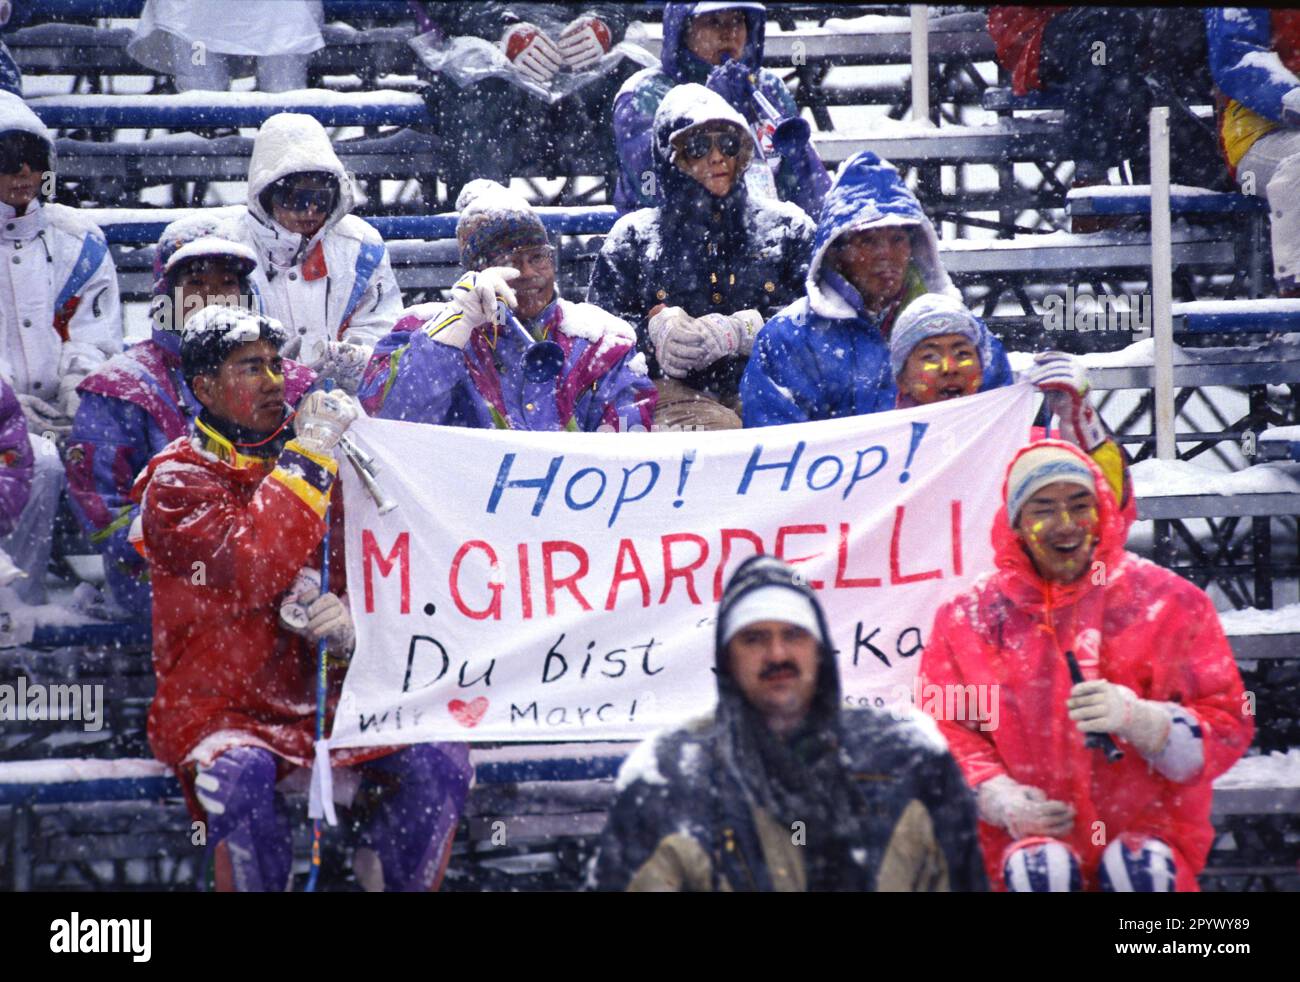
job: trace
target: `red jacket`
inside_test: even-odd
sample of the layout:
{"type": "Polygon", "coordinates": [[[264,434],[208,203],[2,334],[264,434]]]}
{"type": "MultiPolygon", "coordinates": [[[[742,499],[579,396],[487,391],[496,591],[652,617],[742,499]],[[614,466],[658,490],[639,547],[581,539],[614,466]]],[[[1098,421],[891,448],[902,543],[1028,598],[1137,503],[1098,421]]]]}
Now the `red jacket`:
{"type": "MultiPolygon", "coordinates": [[[[1051,441],[1084,459],[1096,477],[1102,524],[1092,570],[1074,584],[1052,584],[1040,578],[1001,509],[992,528],[997,570],[939,609],[920,665],[919,692],[927,685],[996,685],[997,725],[982,731],[977,722],[937,721],[972,788],[1000,773],[1044,791],[1049,798],[1072,803],[1078,811],[1068,841],[1081,857],[1085,889],[1096,889],[1096,870],[1106,844],[1123,832],[1146,832],[1162,838],[1181,854],[1177,889],[1194,890],[1212,840],[1210,813],[1213,780],[1242,756],[1253,736],[1253,719],[1245,712],[1242,681],[1215,610],[1206,593],[1177,575],[1123,549],[1132,518],[1120,513],[1097,465],[1067,442],[1051,441]],[[1175,783],[1154,770],[1133,747],[1116,738],[1126,755],[1119,763],[1107,764],[1101,751],[1088,749],[1065,707],[1071,682],[1063,652],[1074,650],[1085,679],[1101,678],[1130,687],[1140,698],[1179,703],[1198,718],[1203,733],[1204,767],[1190,781],[1175,783]]],[[[980,835],[991,882],[1002,889],[1001,858],[1011,839],[1004,829],[980,822],[980,835]]]]}
{"type": "MultiPolygon", "coordinates": [[[[318,566],[329,492],[338,471],[334,459],[309,454],[291,440],[275,462],[242,456],[218,438],[194,436],[176,439],[153,458],[136,482],[131,496],[142,505],[143,542],[153,581],[153,639],[157,692],[148,717],[148,736],[157,759],[179,768],[191,758],[207,763],[226,749],[239,745],[263,746],[288,761],[309,767],[313,758],[316,654],[303,638],[280,627],[278,620],[279,601],[302,566],[318,566]]],[[[341,526],[331,536],[331,588],[338,593],[343,582],[341,526]]],[[[331,755],[337,765],[378,756],[374,751],[344,751],[331,755]]],[[[331,679],[331,712],[342,676],[331,679]]]]}
{"type": "Polygon", "coordinates": [[[1015,95],[1021,96],[1040,88],[1039,67],[1044,31],[1051,19],[1069,7],[1063,6],[1030,7],[1024,6],[999,6],[990,8],[988,16],[988,30],[995,44],[997,60],[1003,69],[1011,73],[1012,88],[1015,95]]]}

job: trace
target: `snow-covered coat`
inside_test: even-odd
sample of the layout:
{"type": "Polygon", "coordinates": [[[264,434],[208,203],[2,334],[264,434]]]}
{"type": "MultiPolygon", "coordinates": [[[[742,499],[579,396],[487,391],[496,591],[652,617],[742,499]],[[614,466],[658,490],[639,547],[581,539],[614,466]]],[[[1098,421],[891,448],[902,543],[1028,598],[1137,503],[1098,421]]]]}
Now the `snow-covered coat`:
{"type": "MultiPolygon", "coordinates": [[[[975,804],[953,759],[927,718],[898,720],[878,710],[843,710],[836,656],[827,645],[820,645],[817,687],[807,723],[790,738],[785,750],[775,749],[726,666],[726,648],[721,639],[728,607],[753,590],[775,583],[762,571],[743,580],[739,570],[719,608],[715,645],[718,707],[705,717],[644,741],[625,762],[618,779],[619,795],[611,810],[591,872],[590,885],[601,890],[660,891],[752,891],[859,890],[889,892],[967,891],[987,889],[975,832],[975,804]],[[790,797],[768,791],[775,780],[788,787],[805,786],[790,797]],[[795,801],[805,796],[825,818],[800,810],[795,801]],[[800,814],[774,814],[782,807],[795,808],[800,814]]],[[[815,606],[823,637],[827,636],[824,616],[811,589],[799,588],[815,606]]]]}
{"type": "MultiPolygon", "coordinates": [[[[754,427],[887,411],[896,408],[897,390],[890,363],[888,333],[898,312],[919,295],[929,292],[959,296],[940,260],[936,233],[915,196],[908,190],[896,168],[866,150],[843,164],[825,201],[806,278],[806,294],[769,320],[757,337],[740,388],[745,427],[754,427]],[[875,316],[865,309],[860,294],[845,278],[825,266],[826,253],[838,238],[851,232],[901,223],[912,224],[912,256],[901,299],[875,316]]],[[[1012,374],[1002,345],[985,330],[987,345],[982,347],[983,391],[1012,383],[1012,374]]]]}
{"type": "Polygon", "coordinates": [[[635,347],[635,337],[628,325],[593,305],[557,299],[524,327],[536,338],[558,342],[566,357],[558,377],[548,382],[529,382],[524,376],[523,361],[527,343],[513,332],[501,330],[492,349],[486,331],[475,331],[464,351],[432,339],[421,327],[440,316],[443,304],[417,305],[406,312],[389,335],[377,345],[357,395],[369,414],[385,418],[475,428],[508,428],[541,431],[572,430],[580,431],[650,429],[658,394],[635,347]]]}
{"type": "Polygon", "coordinates": [[[253,247],[260,262],[251,277],[267,313],[283,323],[291,338],[284,353],[313,364],[325,341],[340,340],[371,346],[388,332],[404,308],[384,241],[371,225],[350,213],[356,201],[353,185],[319,121],[304,114],[280,113],[267,120],[258,132],[250,162],[246,212],[221,234],[253,247]],[[320,230],[307,241],[279,226],[261,205],[262,192],[282,177],[304,171],[328,172],[338,178],[339,190],[337,205],[320,230]]]}
{"type": "MultiPolygon", "coordinates": [[[[696,88],[679,87],[666,97],[654,128],[654,167],[665,202],[661,207],[640,209],[619,219],[608,235],[593,268],[587,300],[635,326],[642,351],[647,354],[652,378],[660,375],[648,333],[648,312],[658,304],[681,307],[692,317],[757,308],[766,318],[795,298],[802,287],[813,242],[814,224],[797,205],[753,196],[739,178],[727,196],[718,198],[674,164],[673,135],[704,122],[724,121],[744,127],[744,121],[719,95],[696,88]]],[[[745,359],[729,356],[683,379],[687,385],[729,400],[736,394],[745,359]]],[[[755,158],[749,167],[763,166],[755,158]]]]}
{"type": "MultiPolygon", "coordinates": [[[[614,105],[614,127],[620,170],[613,201],[620,214],[640,208],[652,207],[663,202],[657,184],[647,178],[655,169],[653,121],[662,99],[675,86],[690,82],[705,84],[713,67],[690,52],[685,43],[686,25],[700,3],[669,3],[664,6],[661,67],[643,69],[630,77],[616,95],[614,105]]],[[[785,119],[800,113],[784,82],[775,73],[762,68],[766,15],[761,3],[738,4],[747,19],[748,37],[740,59],[758,73],[758,89],[785,119]]],[[[776,155],[769,136],[764,135],[760,143],[762,151],[753,167],[766,167],[773,175],[775,192],[781,200],[792,202],[807,212],[815,213],[815,203],[795,164],[776,155]]],[[[757,184],[762,175],[756,168],[747,178],[757,184]]],[[[732,106],[746,116],[750,107],[732,106]]]]}
{"type": "Polygon", "coordinates": [[[1211,75],[1223,96],[1218,113],[1221,145],[1229,165],[1234,168],[1256,140],[1283,124],[1282,99],[1290,91],[1300,88],[1300,10],[1260,8],[1208,8],[1204,11],[1211,75]]]}
{"type": "MultiPolygon", "coordinates": [[[[241,745],[260,746],[297,765],[310,766],[313,756],[315,697],[315,651],[302,637],[279,626],[279,602],[302,566],[319,567],[319,547],[337,464],[333,458],[310,453],[292,440],[275,460],[238,455],[227,441],[197,434],[176,439],[154,458],[136,481],[131,497],[141,506],[143,541],[153,584],[153,656],[158,688],[147,719],[150,744],[157,759],[179,769],[189,762],[209,763],[228,748],[241,745]]],[[[332,511],[330,581],[333,592],[343,593],[344,573],[340,512],[332,511]]],[[[336,764],[350,764],[378,754],[340,750],[331,755],[336,764]]],[[[330,717],[341,687],[342,672],[331,672],[330,717]]]]}
{"type": "Polygon", "coordinates": [[[12,388],[0,378],[0,537],[12,532],[29,498],[34,474],[34,452],[29,438],[25,417],[12,388]]]}
{"type": "Polygon", "coordinates": [[[994,42],[998,62],[1011,76],[1012,89],[1015,95],[1022,96],[1041,87],[1039,72],[1044,32],[1052,19],[1069,8],[1065,6],[995,6],[988,10],[988,30],[994,42]]]}
{"type": "MultiPolygon", "coordinates": [[[[77,389],[81,397],[67,454],[68,490],[74,513],[92,542],[104,555],[107,581],[116,602],[141,617],[150,614],[149,568],[127,537],[140,508],[130,497],[135,478],[154,455],[185,433],[201,408],[182,376],[178,333],[154,328],[150,339],[133,345],[83,380],[77,389]]],[[[286,404],[294,406],[316,378],[312,371],[291,361],[284,362],[286,404]]]]}
{"type": "MultiPolygon", "coordinates": [[[[18,394],[35,396],[57,405],[62,378],[85,375],[123,348],[123,339],[119,293],[115,266],[101,229],[73,208],[57,204],[41,204],[38,198],[18,217],[11,206],[0,204],[0,349],[1,368],[18,394]]],[[[18,130],[35,134],[47,144],[54,167],[54,145],[50,132],[21,99],[0,91],[0,132],[18,130]]]]}
{"type": "Polygon", "coordinates": [[[323,12],[321,0],[277,0],[272,5],[260,0],[147,0],[127,50],[131,57],[163,74],[175,74],[177,47],[168,42],[169,35],[184,41],[183,51],[190,56],[194,42],[202,43],[210,53],[255,56],[276,56],[311,53],[325,46],[321,31],[323,12]]]}
{"type": "MultiPolygon", "coordinates": [[[[1065,586],[1042,580],[1011,527],[1004,505],[991,530],[997,570],[938,609],[920,667],[918,692],[929,686],[998,685],[999,719],[996,728],[981,731],[978,723],[939,719],[939,726],[972,788],[1001,773],[1076,807],[1073,830],[1064,840],[1080,855],[1085,889],[1097,889],[1097,868],[1106,844],[1127,831],[1163,838],[1186,861],[1178,871],[1177,889],[1193,890],[1211,844],[1212,781],[1241,757],[1253,737],[1253,719],[1245,710],[1242,681],[1210,598],[1192,583],[1123,549],[1133,515],[1120,512],[1099,467],[1072,444],[1052,441],[1085,462],[1095,476],[1101,524],[1092,572],[1065,586]],[[1126,757],[1114,764],[1084,745],[1084,736],[1068,717],[1066,702],[1072,684],[1064,653],[1073,650],[1085,679],[1102,679],[1131,688],[1140,698],[1178,704],[1197,718],[1203,739],[1203,770],[1185,782],[1173,782],[1151,767],[1137,750],[1116,738],[1126,757]]],[[[1003,852],[1012,840],[1005,830],[981,821],[980,834],[991,881],[1000,885],[1003,852]]]]}

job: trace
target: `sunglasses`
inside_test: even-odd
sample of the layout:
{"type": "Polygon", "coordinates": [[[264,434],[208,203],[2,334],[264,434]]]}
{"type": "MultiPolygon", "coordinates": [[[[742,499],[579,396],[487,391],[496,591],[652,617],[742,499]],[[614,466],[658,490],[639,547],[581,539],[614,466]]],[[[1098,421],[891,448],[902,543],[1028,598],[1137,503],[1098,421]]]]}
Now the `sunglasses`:
{"type": "Polygon", "coordinates": [[[44,172],[50,169],[48,147],[38,138],[28,133],[17,137],[10,137],[0,141],[0,174],[13,175],[20,172],[25,163],[36,173],[44,172]]]}
{"type": "Polygon", "coordinates": [[[497,254],[490,258],[489,265],[494,266],[508,266],[522,271],[525,264],[537,269],[554,269],[556,252],[554,246],[544,246],[528,247],[497,254]]]}
{"type": "Polygon", "coordinates": [[[694,133],[684,141],[682,148],[687,159],[694,161],[707,157],[716,146],[727,157],[738,157],[741,147],[741,139],[739,135],[730,131],[719,133],[694,133]]]}
{"type": "Polygon", "coordinates": [[[336,198],[336,191],[331,188],[319,188],[309,189],[286,187],[274,187],[271,194],[271,200],[274,206],[290,211],[303,212],[310,210],[327,213],[333,209],[336,198]]]}

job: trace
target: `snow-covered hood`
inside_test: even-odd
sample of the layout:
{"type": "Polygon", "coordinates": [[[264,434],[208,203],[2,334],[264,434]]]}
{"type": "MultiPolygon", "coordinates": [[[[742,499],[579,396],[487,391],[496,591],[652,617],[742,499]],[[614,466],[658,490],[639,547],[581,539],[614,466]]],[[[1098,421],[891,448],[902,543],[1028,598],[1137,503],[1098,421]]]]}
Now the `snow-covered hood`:
{"type": "Polygon", "coordinates": [[[322,125],[313,116],[297,113],[279,113],[266,120],[256,136],[249,166],[247,205],[249,212],[261,226],[272,227],[273,221],[261,204],[262,193],[272,184],[287,175],[303,172],[328,172],[337,178],[339,185],[338,201],[321,230],[312,238],[317,241],[330,228],[352,211],[356,203],[354,188],[322,125]]]}
{"type": "MultiPolygon", "coordinates": [[[[672,199],[681,187],[692,188],[699,183],[676,166],[676,149],[672,143],[676,136],[686,130],[704,123],[724,123],[736,127],[749,149],[747,156],[742,149],[741,164],[747,166],[756,151],[753,134],[745,119],[718,94],[695,82],[674,87],[665,95],[654,117],[653,130],[653,151],[655,174],[665,201],[672,199]]],[[[744,186],[742,166],[738,172],[732,193],[744,186]]]]}
{"type": "Polygon", "coordinates": [[[842,235],[870,228],[901,225],[912,228],[912,261],[925,282],[927,292],[959,296],[940,260],[937,234],[919,202],[906,185],[896,168],[870,151],[862,151],[842,164],[825,199],[816,234],[806,284],[810,304],[814,312],[823,317],[841,319],[857,317],[857,311],[835,291],[824,289],[821,281],[822,265],[829,247],[842,235]]]}
{"type": "Polygon", "coordinates": [[[756,71],[761,68],[764,48],[766,13],[762,3],[697,2],[693,3],[669,3],[665,5],[663,17],[663,43],[661,51],[661,65],[664,72],[678,82],[704,82],[714,66],[707,64],[689,51],[684,42],[687,22],[697,14],[730,9],[743,10],[748,26],[747,40],[740,59],[756,71]]]}
{"type": "Polygon", "coordinates": [[[0,133],[16,130],[31,133],[42,139],[48,148],[51,170],[57,170],[54,139],[47,127],[26,104],[22,99],[6,91],[0,90],[0,133]]]}

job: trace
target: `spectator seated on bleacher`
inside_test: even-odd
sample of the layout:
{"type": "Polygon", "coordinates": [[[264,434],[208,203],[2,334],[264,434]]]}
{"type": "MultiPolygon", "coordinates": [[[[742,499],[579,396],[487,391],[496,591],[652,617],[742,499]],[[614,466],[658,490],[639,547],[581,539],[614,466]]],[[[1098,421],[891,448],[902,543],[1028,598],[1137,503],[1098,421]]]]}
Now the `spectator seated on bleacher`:
{"type": "Polygon", "coordinates": [[[1300,10],[1260,8],[1217,8],[1204,11],[1213,79],[1222,94],[1219,107],[1220,142],[1234,175],[1247,193],[1265,195],[1271,207],[1271,235],[1275,282],[1280,296],[1300,297],[1300,217],[1293,206],[1300,196],[1300,10]]]}
{"type": "Polygon", "coordinates": [[[1038,441],[1021,450],[1008,466],[1004,505],[993,522],[997,572],[939,608],[922,657],[917,686],[948,692],[995,685],[1002,694],[1000,722],[990,727],[938,710],[938,724],[977,798],[984,858],[995,889],[1017,892],[1075,891],[1146,892],[1194,891],[1215,834],[1210,819],[1213,780],[1242,756],[1255,732],[1240,675],[1211,599],[1191,582],[1123,549],[1133,517],[1122,512],[1102,471],[1080,449],[1062,441],[1038,441]]]}
{"type": "Polygon", "coordinates": [[[355,189],[321,124],[309,115],[280,112],[266,121],[257,134],[249,166],[247,209],[223,234],[254,249],[259,263],[251,276],[266,314],[280,321],[290,334],[287,355],[334,377],[352,392],[374,344],[389,331],[404,307],[383,239],[369,223],[354,215],[355,189]]]}
{"type": "MultiPolygon", "coordinates": [[[[291,823],[276,790],[277,779],[314,760],[315,646],[322,641],[335,667],[328,682],[330,716],[342,687],[340,662],[349,658],[356,639],[346,601],[337,592],[323,592],[316,567],[327,520],[336,526],[329,555],[330,586],[343,586],[342,513],[329,505],[338,467],[333,451],[360,409],[343,391],[309,393],[290,418],[280,351],[288,336],[278,322],[238,308],[211,306],[190,317],[182,331],[181,360],[186,383],[202,407],[192,436],[175,441],[149,463],[132,495],[142,508],[142,544],[152,573],[154,662],[159,686],[147,721],[150,744],[157,758],[175,769],[195,818],[204,821],[219,888],[284,891],[290,879],[292,856],[291,823]],[[302,616],[281,618],[292,585],[292,605],[302,616]]],[[[362,765],[357,815],[364,844],[354,866],[363,886],[393,890],[435,890],[440,882],[469,783],[468,753],[463,745],[425,744],[392,751],[387,748],[335,751],[331,761],[339,766],[362,765]]]]}
{"type": "Polygon", "coordinates": [[[619,775],[619,790],[588,883],[598,890],[640,892],[827,892],[836,891],[937,892],[987,890],[977,837],[974,803],[949,750],[916,721],[880,712],[846,710],[827,620],[815,593],[790,564],[769,555],[744,561],[730,578],[717,611],[714,657],[717,708],[707,716],[647,740],[628,758],[619,775]],[[805,838],[790,835],[791,828],[808,830],[805,838]]]}
{"type": "MultiPolygon", "coordinates": [[[[257,261],[250,247],[216,237],[220,219],[200,214],[172,222],[162,231],[155,256],[154,298],[151,307],[151,338],[133,345],[84,379],[78,389],[81,398],[72,429],[67,469],[70,502],[80,524],[103,555],[107,585],[117,606],[137,617],[149,617],[151,597],[147,564],[127,539],[140,508],[130,499],[134,479],[153,456],[186,433],[201,407],[182,376],[180,335],[185,320],[207,305],[240,303],[258,310],[250,278],[257,261]]],[[[315,378],[310,370],[286,359],[284,366],[286,403],[295,406],[315,378]]]]}
{"type": "MultiPolygon", "coordinates": [[[[740,387],[745,425],[752,427],[874,413],[896,408],[898,393],[890,363],[889,337],[900,312],[924,293],[941,293],[960,299],[940,259],[937,234],[924,211],[895,168],[868,150],[845,162],[826,198],[805,283],[806,294],[771,319],[758,335],[740,387]]],[[[982,391],[1011,383],[1011,370],[999,341],[988,335],[988,366],[977,389],[982,391]]]]}
{"type": "Polygon", "coordinates": [[[424,93],[434,130],[441,139],[440,167],[446,177],[449,199],[455,201],[465,183],[477,177],[508,183],[513,175],[569,175],[571,160],[589,156],[591,146],[605,149],[613,144],[612,116],[614,96],[636,66],[625,59],[599,77],[554,101],[541,97],[571,72],[591,71],[623,37],[629,17],[619,3],[595,3],[579,7],[555,3],[423,3],[417,18],[423,33],[432,30],[445,41],[472,36],[499,45],[523,85],[506,78],[488,77],[466,87],[438,73],[424,93]]]}
{"type": "Polygon", "coordinates": [[[645,431],[651,428],[657,394],[636,347],[636,334],[629,325],[590,303],[574,303],[559,297],[555,277],[555,254],[542,223],[527,201],[493,181],[479,180],[466,185],[458,202],[457,234],[465,275],[453,288],[451,302],[419,305],[408,310],[376,349],[360,393],[367,412],[384,418],[443,425],[531,430],[645,431]],[[502,323],[498,301],[509,308],[523,330],[502,323]],[[550,356],[545,369],[538,361],[550,356]]]}
{"type": "Polygon", "coordinates": [[[670,429],[739,429],[737,405],[740,378],[757,332],[767,318],[797,296],[806,272],[814,231],[812,221],[796,205],[752,194],[743,176],[751,166],[763,166],[747,122],[716,93],[691,82],[671,89],[660,104],[654,120],[654,166],[664,204],[622,216],[606,238],[593,269],[587,300],[636,326],[640,346],[650,360],[650,372],[660,390],[655,427],[670,429]]]}
{"type": "Polygon", "coordinates": [[[663,203],[663,188],[659,185],[654,153],[656,114],[666,94],[677,85],[698,82],[719,93],[751,128],[757,145],[755,165],[746,171],[745,180],[754,195],[795,203],[811,216],[817,216],[830,179],[810,142],[810,128],[796,123],[779,129],[757,102],[761,98],[781,120],[797,119],[801,114],[780,77],[762,67],[766,14],[762,3],[668,3],[664,10],[661,68],[646,68],[627,80],[614,101],[614,124],[621,170],[613,202],[620,213],[663,203]]]}
{"type": "MultiPolygon", "coordinates": [[[[1200,187],[1219,187],[1225,179],[1212,129],[1191,112],[1185,101],[1207,98],[1209,88],[1204,40],[1198,11],[1192,10],[1101,7],[1013,7],[991,7],[988,21],[1000,64],[1011,76],[1013,93],[1020,96],[1045,88],[1057,89],[1064,101],[1064,119],[1061,131],[1060,159],[1075,161],[1074,186],[1106,184],[1108,170],[1130,160],[1136,184],[1149,181],[1148,113],[1152,105],[1170,105],[1170,161],[1174,181],[1200,187]]],[[[1101,227],[1094,219],[1075,223],[1075,231],[1089,231],[1101,227]]]]}
{"type": "Polygon", "coordinates": [[[323,12],[321,0],[277,0],[272,4],[262,0],[146,0],[136,31],[126,50],[133,59],[161,74],[173,76],[177,90],[228,90],[231,82],[231,56],[256,57],[257,89],[266,92],[279,92],[306,88],[309,54],[325,46],[321,31],[323,12]]]}
{"type": "Polygon", "coordinates": [[[12,534],[0,540],[0,546],[28,576],[13,585],[19,598],[28,605],[45,603],[45,574],[53,546],[53,526],[64,482],[64,466],[59,447],[70,433],[78,401],[77,386],[84,377],[122,349],[123,339],[117,277],[113,260],[101,231],[73,208],[39,200],[53,189],[55,144],[48,130],[20,98],[0,91],[0,374],[11,384],[23,408],[37,462],[31,496],[12,534]]]}

